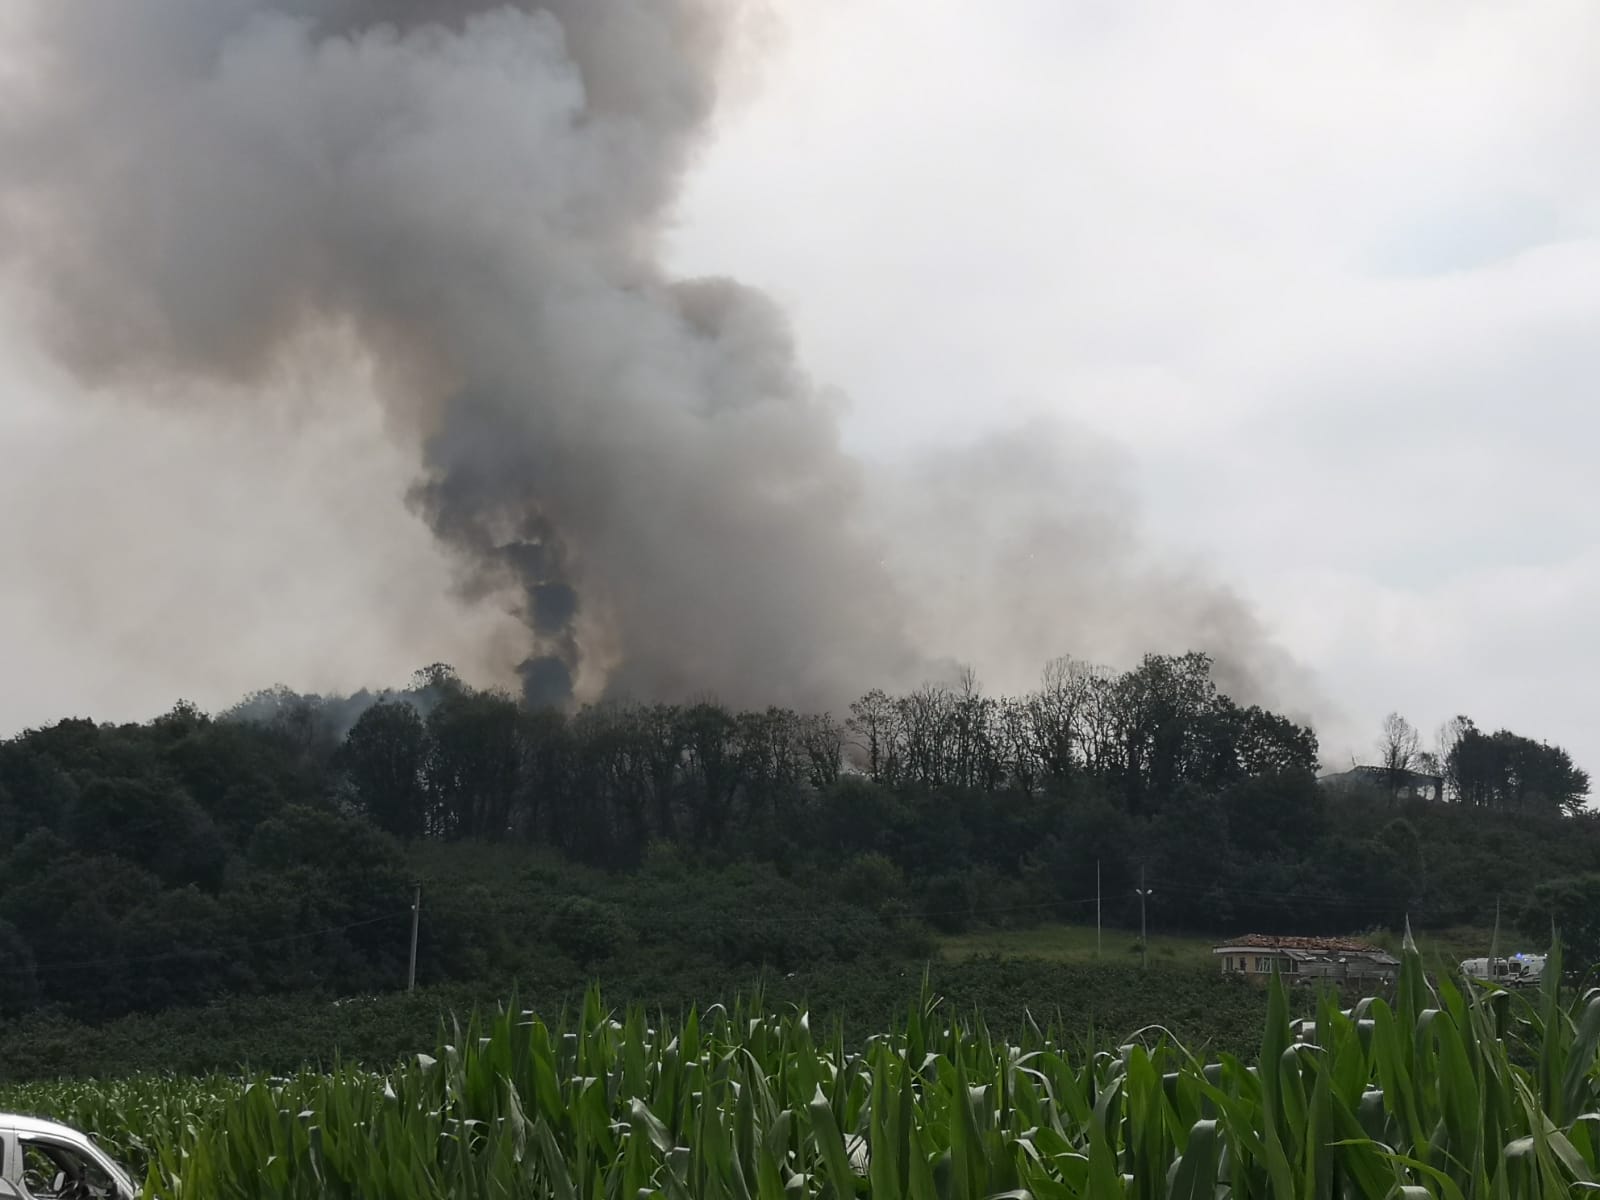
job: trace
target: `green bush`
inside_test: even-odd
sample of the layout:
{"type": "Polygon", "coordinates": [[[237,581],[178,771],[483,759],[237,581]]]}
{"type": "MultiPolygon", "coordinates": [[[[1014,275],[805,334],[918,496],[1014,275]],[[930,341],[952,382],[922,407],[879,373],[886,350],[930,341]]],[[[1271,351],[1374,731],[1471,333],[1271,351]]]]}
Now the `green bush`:
{"type": "Polygon", "coordinates": [[[948,872],[932,879],[923,891],[922,900],[925,919],[936,929],[947,934],[960,933],[968,928],[972,914],[972,900],[969,880],[964,872],[948,872]]]}
{"type": "Polygon", "coordinates": [[[903,895],[905,883],[901,870],[886,856],[873,852],[858,855],[851,859],[838,874],[838,894],[847,901],[877,911],[889,902],[903,895]]]}
{"type": "Polygon", "coordinates": [[[546,924],[547,935],[561,952],[581,966],[587,967],[611,957],[621,949],[629,935],[628,927],[620,911],[615,906],[579,896],[568,896],[557,903],[546,924]]]}

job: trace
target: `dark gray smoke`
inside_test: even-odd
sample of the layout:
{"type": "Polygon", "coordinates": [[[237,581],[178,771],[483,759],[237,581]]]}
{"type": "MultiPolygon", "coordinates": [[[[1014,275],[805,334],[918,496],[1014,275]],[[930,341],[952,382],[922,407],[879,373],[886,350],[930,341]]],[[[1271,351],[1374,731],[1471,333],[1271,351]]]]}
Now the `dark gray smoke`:
{"type": "Polygon", "coordinates": [[[411,501],[488,597],[512,589],[529,637],[520,675],[534,703],[616,687],[647,696],[713,688],[731,700],[808,702],[837,697],[865,671],[900,678],[912,662],[893,589],[854,518],[855,468],[839,451],[833,421],[797,369],[783,318],[761,297],[726,281],[668,281],[655,263],[654,238],[714,102],[720,57],[735,14],[712,0],[554,0],[517,4],[312,0],[39,0],[28,92],[0,106],[5,243],[49,299],[48,328],[65,359],[96,380],[216,377],[247,384],[269,372],[309,327],[348,325],[377,359],[396,420],[417,438],[425,468],[411,501]]]}
{"type": "MultiPolygon", "coordinates": [[[[947,471],[921,495],[952,508],[948,524],[912,521],[918,545],[889,545],[906,523],[878,524],[857,465],[840,450],[834,419],[797,365],[784,318],[766,298],[727,280],[671,281],[659,267],[655,242],[715,103],[719,73],[740,15],[727,0],[25,0],[32,6],[14,93],[0,96],[0,249],[29,280],[58,355],[95,384],[185,392],[211,381],[248,396],[314,333],[341,329],[372,360],[396,434],[415,445],[422,468],[409,502],[462,564],[464,588],[486,602],[507,598],[528,632],[513,669],[533,704],[619,692],[647,698],[715,691],[732,704],[835,705],[866,686],[912,684],[946,653],[970,658],[998,637],[1036,664],[1064,650],[1083,650],[1086,622],[1127,623],[1117,602],[1076,613],[1106,562],[1092,551],[1031,577],[1006,577],[1007,525],[987,550],[961,540],[992,525],[982,490],[950,491],[947,471]],[[1002,632],[935,645],[973,613],[1002,632]],[[960,577],[941,593],[941,568],[960,577]]],[[[1170,627],[1228,661],[1236,628],[1207,618],[1170,627]]],[[[1143,576],[1143,615],[1158,624],[1183,606],[1160,602],[1169,581],[1143,576]]],[[[1034,463],[1029,485],[1059,490],[1034,463]]],[[[887,505],[917,509],[918,489],[887,505]]],[[[1202,603],[1238,607],[1202,588],[1202,603]]]]}

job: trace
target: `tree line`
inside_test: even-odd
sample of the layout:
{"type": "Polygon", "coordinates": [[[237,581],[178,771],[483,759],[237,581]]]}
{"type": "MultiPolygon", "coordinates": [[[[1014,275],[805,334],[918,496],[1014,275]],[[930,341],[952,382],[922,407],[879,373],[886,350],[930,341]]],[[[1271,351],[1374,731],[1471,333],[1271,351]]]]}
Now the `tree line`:
{"type": "Polygon", "coordinates": [[[1431,775],[1441,779],[1442,798],[1474,808],[1516,813],[1582,812],[1591,785],[1588,773],[1576,765],[1565,749],[1502,729],[1491,733],[1480,730],[1471,718],[1458,715],[1439,729],[1435,749],[1423,749],[1418,731],[1399,713],[1391,713],[1384,719],[1376,769],[1391,790],[1399,790],[1411,775],[1431,775]]]}
{"type": "MultiPolygon", "coordinates": [[[[434,848],[471,863],[531,863],[432,891],[423,949],[436,976],[480,980],[549,952],[586,971],[652,950],[728,969],[927,951],[927,932],[1067,918],[1137,926],[1134,886],[1143,873],[1156,927],[1206,931],[1346,932],[1410,918],[1420,926],[1488,920],[1498,901],[1535,910],[1539,886],[1574,878],[1600,864],[1600,828],[1577,801],[1588,780],[1558,748],[1456,722],[1446,803],[1422,803],[1383,786],[1336,790],[1319,785],[1318,740],[1303,724],[1221,693],[1205,655],[1149,656],[1127,672],[1058,659],[1028,695],[989,697],[970,678],[897,696],[874,690],[837,715],[729,708],[714,701],[537,711],[435,665],[398,691],[333,700],[269,689],[214,717],[185,704],[143,725],[68,720],[0,742],[0,1012],[52,1002],[95,1016],[255,991],[382,988],[403,977],[409,889],[434,848]]],[[[1386,765],[1407,771],[1430,766],[1415,747],[1386,765]]]]}
{"type": "MultiPolygon", "coordinates": [[[[546,842],[583,860],[632,866],[653,839],[683,840],[699,849],[766,851],[785,840],[803,840],[819,797],[848,780],[902,792],[1031,797],[1069,792],[1079,781],[1093,780],[1117,807],[1136,818],[1154,815],[1183,786],[1215,791],[1253,778],[1301,779],[1316,773],[1318,746],[1312,730],[1257,706],[1241,707],[1216,689],[1207,656],[1195,654],[1147,657],[1133,670],[1118,673],[1064,658],[1048,665],[1041,689],[1020,697],[987,697],[969,673],[956,686],[928,685],[898,697],[875,689],[851,705],[843,719],[777,708],[737,713],[709,699],[682,705],[603,704],[575,712],[528,711],[507,695],[469,689],[442,667],[420,674],[412,692],[375,702],[354,722],[335,756],[358,807],[395,836],[546,842]]],[[[286,693],[271,721],[311,731],[317,727],[316,702],[286,693]]]]}

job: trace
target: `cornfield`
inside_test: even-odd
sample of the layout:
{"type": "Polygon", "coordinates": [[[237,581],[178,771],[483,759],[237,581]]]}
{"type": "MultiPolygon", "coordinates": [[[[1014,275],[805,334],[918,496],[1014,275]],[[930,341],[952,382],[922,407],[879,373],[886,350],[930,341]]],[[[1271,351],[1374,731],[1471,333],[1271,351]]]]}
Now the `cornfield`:
{"type": "Polygon", "coordinates": [[[437,1048],[383,1075],[342,1067],[285,1078],[139,1079],[101,1085],[67,1083],[10,1088],[0,1105],[53,1116],[88,1130],[142,1172],[149,1198],[556,1198],[560,1200],[798,1200],[803,1197],[1090,1198],[1551,1198],[1600,1191],[1600,991],[1562,1002],[1558,951],[1537,996],[1427,984],[1415,952],[1407,952],[1393,1000],[1368,999],[1347,1010],[1323,996],[1313,1020],[1292,1021],[1286,992],[1275,981],[1257,1062],[1196,1057],[1159,1029],[1140,1030],[1115,1049],[1077,1050],[1030,1021],[1014,1040],[995,1036],[982,1021],[952,1021],[926,991],[899,1029],[848,1051],[841,1034],[818,1035],[801,1012],[772,1016],[757,1003],[651,1024],[637,1008],[616,1021],[592,992],[581,1010],[550,1025],[513,1005],[490,1019],[446,1027],[437,1048]]]}

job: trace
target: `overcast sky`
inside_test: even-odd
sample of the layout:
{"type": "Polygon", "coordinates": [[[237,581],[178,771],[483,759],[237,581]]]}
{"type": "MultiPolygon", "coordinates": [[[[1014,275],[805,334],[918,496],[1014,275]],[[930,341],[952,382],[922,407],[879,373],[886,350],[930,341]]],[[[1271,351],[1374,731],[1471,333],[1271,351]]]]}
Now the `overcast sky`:
{"type": "Polygon", "coordinates": [[[721,137],[688,195],[676,253],[685,266],[728,269],[775,293],[791,309],[812,368],[851,396],[848,428],[856,446],[886,454],[922,440],[958,441],[1026,414],[1057,415],[1113,438],[1131,460],[1148,536],[1177,556],[1199,555],[1256,606],[1270,629],[1315,672],[1347,725],[1329,738],[1365,751],[1384,712],[1397,708],[1427,730],[1455,711],[1562,743],[1600,770],[1600,735],[1590,718],[1600,642],[1592,616],[1600,599],[1600,476],[1590,466],[1600,414],[1592,399],[1600,353],[1600,7],[1585,3],[1149,4],[1001,0],[982,6],[874,0],[794,7],[759,96],[726,116],[721,137]]]}
{"type": "MultiPolygon", "coordinates": [[[[844,397],[849,444],[867,458],[897,458],[1044,418],[1099,442],[1122,464],[1149,545],[1232,586],[1315,677],[1327,704],[1326,760],[1369,750],[1383,713],[1397,708],[1426,731],[1456,712],[1562,744],[1600,771],[1600,736],[1587,717],[1600,659],[1600,556],[1594,536],[1600,477],[1589,465],[1600,413],[1588,400],[1600,357],[1600,8],[1590,3],[1155,4],[996,0],[981,6],[889,0],[807,0],[784,4],[759,70],[744,73],[682,202],[670,259],[684,273],[727,273],[772,292],[790,311],[809,370],[844,397]]],[[[308,689],[391,682],[434,658],[474,667],[506,624],[493,612],[460,619],[427,532],[399,503],[414,467],[385,441],[375,406],[348,406],[306,438],[291,402],[270,428],[218,408],[200,422],[86,398],[37,352],[12,296],[0,309],[0,610],[0,732],[64,715],[145,718],[183,694],[210,708],[274,679],[308,689]],[[217,621],[209,628],[180,600],[203,576],[217,621]]],[[[285,393],[331,386],[311,367],[285,393]]]]}

